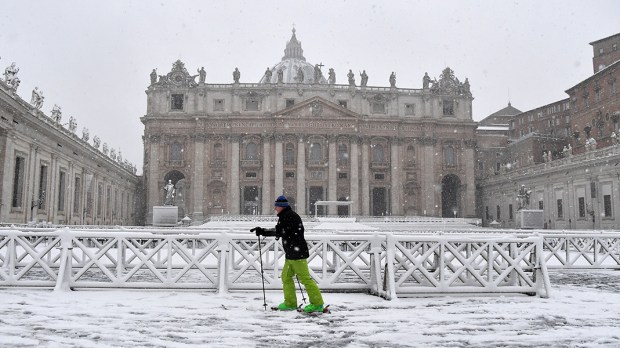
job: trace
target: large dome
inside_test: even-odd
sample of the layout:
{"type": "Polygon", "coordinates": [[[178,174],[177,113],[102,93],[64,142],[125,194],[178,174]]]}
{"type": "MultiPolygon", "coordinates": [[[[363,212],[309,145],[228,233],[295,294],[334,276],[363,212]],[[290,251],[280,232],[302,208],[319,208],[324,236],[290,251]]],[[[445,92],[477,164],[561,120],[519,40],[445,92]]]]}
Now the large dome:
{"type": "MultiPolygon", "coordinates": [[[[303,50],[301,46],[301,42],[297,40],[295,33],[295,29],[293,29],[293,33],[291,38],[287,43],[286,48],[284,51],[285,54],[280,62],[269,68],[271,72],[271,77],[268,81],[266,71],[263,75],[259,82],[260,83],[278,83],[278,71],[282,70],[282,83],[299,83],[312,84],[317,83],[315,80],[315,66],[308,62],[303,55],[303,50]],[[298,72],[301,67],[303,74],[303,82],[298,82],[298,72]]],[[[327,82],[322,72],[317,82],[320,84],[326,84],[327,82]]]]}

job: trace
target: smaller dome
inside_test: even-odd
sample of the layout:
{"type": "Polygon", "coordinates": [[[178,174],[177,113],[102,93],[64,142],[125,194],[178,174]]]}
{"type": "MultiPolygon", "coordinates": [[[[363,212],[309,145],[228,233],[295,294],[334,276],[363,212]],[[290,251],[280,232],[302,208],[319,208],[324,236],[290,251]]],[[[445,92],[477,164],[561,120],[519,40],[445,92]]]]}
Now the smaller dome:
{"type": "Polygon", "coordinates": [[[282,82],[292,84],[298,83],[311,84],[317,83],[322,84],[328,83],[318,65],[314,66],[311,63],[307,62],[303,54],[303,50],[301,46],[301,42],[296,39],[295,30],[293,27],[293,33],[291,38],[288,42],[284,51],[285,54],[280,62],[269,68],[272,77],[268,78],[267,70],[258,83],[278,83],[278,72],[281,71],[282,77],[282,82]],[[303,75],[303,81],[298,81],[298,77],[300,76],[300,68],[303,75]],[[318,82],[316,81],[315,72],[318,68],[319,74],[318,82]]]}

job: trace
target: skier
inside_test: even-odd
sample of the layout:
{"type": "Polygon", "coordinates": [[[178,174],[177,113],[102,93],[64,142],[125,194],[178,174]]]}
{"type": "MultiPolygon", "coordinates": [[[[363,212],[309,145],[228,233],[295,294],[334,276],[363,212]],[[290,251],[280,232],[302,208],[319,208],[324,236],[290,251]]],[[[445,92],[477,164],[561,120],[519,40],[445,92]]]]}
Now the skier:
{"type": "Polygon", "coordinates": [[[275,236],[277,239],[282,238],[282,244],[285,251],[285,261],[281,275],[284,297],[284,302],[272,309],[277,310],[293,310],[297,309],[297,302],[295,285],[293,276],[297,276],[298,280],[303,284],[308,294],[310,304],[304,307],[303,311],[307,313],[319,312],[323,312],[324,308],[324,302],[319,288],[309,274],[307,259],[309,256],[309,251],[304,235],[304,227],[300,217],[289,205],[287,198],[284,196],[279,196],[274,203],[278,219],[276,226],[272,229],[265,229],[261,227],[256,227],[250,230],[258,236],[275,236]]]}

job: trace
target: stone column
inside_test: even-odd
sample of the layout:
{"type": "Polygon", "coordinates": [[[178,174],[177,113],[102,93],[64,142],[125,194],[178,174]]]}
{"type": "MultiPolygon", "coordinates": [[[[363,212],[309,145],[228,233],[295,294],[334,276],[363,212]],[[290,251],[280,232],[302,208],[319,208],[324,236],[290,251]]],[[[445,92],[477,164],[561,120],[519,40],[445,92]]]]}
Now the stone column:
{"type": "Polygon", "coordinates": [[[435,148],[436,140],[432,138],[424,138],[420,140],[422,153],[420,166],[421,170],[421,187],[422,197],[420,197],[421,202],[422,212],[426,212],[426,215],[437,216],[436,210],[436,194],[435,185],[436,181],[434,168],[435,162],[435,148]]]}
{"type": "Polygon", "coordinates": [[[350,196],[349,200],[354,202],[351,206],[352,211],[352,215],[360,215],[360,206],[359,183],[359,177],[358,179],[359,171],[358,144],[358,140],[359,140],[357,136],[351,136],[350,147],[350,196]]]}
{"type": "MultiPolygon", "coordinates": [[[[274,184],[275,190],[274,195],[278,196],[284,194],[283,183],[283,137],[280,135],[276,135],[275,138],[275,160],[274,158],[275,166],[274,174],[275,180],[275,186],[274,184]]],[[[275,200],[275,197],[272,197],[272,200],[275,200]]]]}
{"type": "MultiPolygon", "coordinates": [[[[162,205],[161,198],[161,190],[163,179],[159,177],[159,148],[161,139],[161,135],[150,135],[146,145],[149,149],[149,157],[148,162],[149,166],[148,171],[148,193],[146,210],[147,208],[147,225],[153,223],[153,207],[156,206],[162,205]]],[[[84,176],[84,209],[86,209],[86,194],[87,190],[86,181],[86,176],[84,176]]],[[[93,190],[93,197],[95,196],[96,186],[93,190]]],[[[93,219],[96,212],[92,212],[93,219]]]]}
{"type": "Polygon", "coordinates": [[[474,139],[464,141],[463,157],[461,163],[465,168],[464,180],[466,185],[464,198],[462,199],[461,212],[462,217],[472,218],[476,216],[476,212],[475,208],[476,204],[475,189],[475,153],[474,151],[476,143],[474,139]]]}
{"type": "Polygon", "coordinates": [[[369,157],[370,143],[370,139],[365,136],[362,140],[362,164],[361,168],[362,172],[362,205],[361,210],[363,216],[370,216],[370,195],[369,178],[370,164],[369,157]]]}
{"type": "Polygon", "coordinates": [[[402,215],[403,196],[402,175],[402,164],[403,158],[401,155],[401,140],[397,138],[393,138],[391,144],[391,159],[390,163],[391,183],[391,215],[402,215]]]}
{"type": "Polygon", "coordinates": [[[273,194],[271,190],[271,141],[272,137],[268,135],[263,135],[263,161],[262,165],[263,169],[262,188],[262,215],[270,215],[273,210],[273,194]]]}
{"type": "Polygon", "coordinates": [[[231,136],[229,139],[230,149],[231,147],[230,166],[230,174],[228,184],[229,189],[228,196],[228,210],[230,214],[234,215],[238,215],[240,212],[240,201],[239,170],[239,163],[240,159],[239,154],[239,136],[231,136]]]}
{"type": "MultiPolygon", "coordinates": [[[[337,157],[336,146],[337,140],[336,136],[330,136],[328,140],[329,140],[328,149],[328,192],[327,199],[331,201],[337,201],[337,157]]],[[[337,215],[337,206],[329,205],[327,215],[337,215]]]]}
{"type": "Polygon", "coordinates": [[[206,135],[202,134],[197,134],[192,136],[194,143],[194,151],[192,187],[193,191],[193,203],[192,222],[197,224],[203,221],[205,217],[204,214],[204,207],[205,199],[208,199],[204,181],[205,175],[204,177],[205,160],[208,161],[205,150],[205,145],[206,135]]]}
{"type": "Polygon", "coordinates": [[[55,153],[51,153],[51,162],[49,172],[49,183],[47,187],[48,192],[46,192],[46,199],[47,207],[46,205],[47,215],[47,220],[53,223],[56,223],[55,218],[55,202],[57,181],[58,161],[58,155],[55,153]]]}
{"type": "Polygon", "coordinates": [[[304,215],[308,213],[308,206],[306,200],[306,182],[305,176],[306,172],[305,145],[305,140],[304,136],[299,136],[299,139],[297,151],[297,195],[296,199],[297,211],[300,214],[304,215]]]}
{"type": "MultiPolygon", "coordinates": [[[[37,169],[38,147],[31,144],[30,147],[29,162],[27,176],[24,172],[24,182],[23,186],[24,196],[22,205],[24,206],[24,210],[26,214],[26,220],[30,219],[31,220],[36,221],[36,211],[38,207],[31,208],[34,200],[38,200],[37,184],[36,175],[37,169]]],[[[24,163],[24,168],[26,171],[26,166],[24,163]]],[[[12,186],[4,186],[8,188],[12,186]]],[[[12,161],[15,161],[13,157],[12,161]]],[[[11,203],[11,200],[7,201],[11,203]]],[[[8,206],[9,210],[10,206],[8,206]]]]}

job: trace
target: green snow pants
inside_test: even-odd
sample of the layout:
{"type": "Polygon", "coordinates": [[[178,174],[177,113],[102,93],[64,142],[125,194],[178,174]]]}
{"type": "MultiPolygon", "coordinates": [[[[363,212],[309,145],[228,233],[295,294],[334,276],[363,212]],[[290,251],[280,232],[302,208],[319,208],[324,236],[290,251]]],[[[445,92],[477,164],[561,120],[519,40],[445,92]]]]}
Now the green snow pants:
{"type": "Polygon", "coordinates": [[[296,289],[294,276],[296,275],[300,283],[304,285],[311,304],[318,305],[323,305],[324,303],[321,293],[317,285],[311,277],[309,273],[307,259],[293,260],[286,259],[283,267],[281,276],[284,295],[284,301],[287,306],[293,307],[297,307],[296,289]]]}

